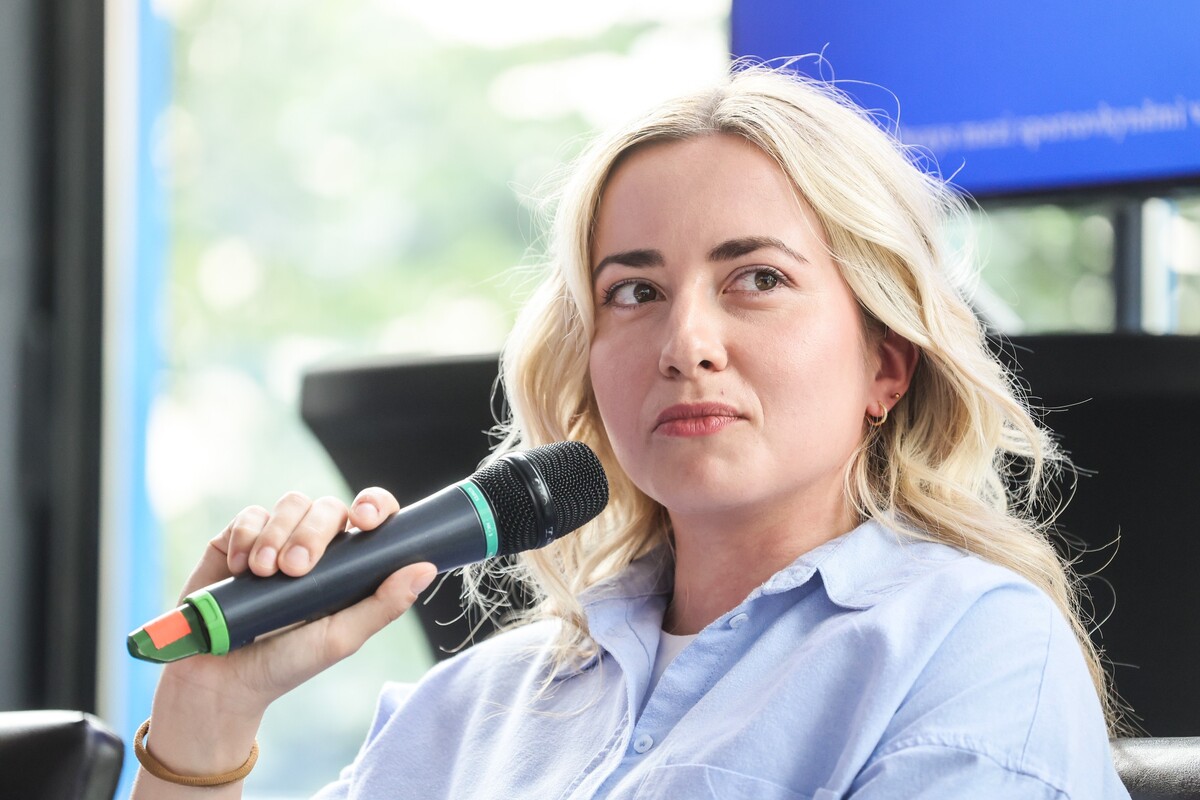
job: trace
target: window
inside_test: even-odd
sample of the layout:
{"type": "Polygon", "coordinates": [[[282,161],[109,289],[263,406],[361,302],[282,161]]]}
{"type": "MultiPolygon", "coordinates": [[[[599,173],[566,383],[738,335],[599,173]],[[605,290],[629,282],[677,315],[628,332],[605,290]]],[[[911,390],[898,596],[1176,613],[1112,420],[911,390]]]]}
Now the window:
{"type": "Polygon", "coordinates": [[[1115,303],[1112,278],[1113,228],[1109,208],[1097,205],[1080,206],[1038,205],[993,209],[975,217],[978,253],[982,269],[975,301],[978,309],[995,327],[1006,333],[1035,333],[1061,331],[1107,332],[1114,329],[1115,303]]]}

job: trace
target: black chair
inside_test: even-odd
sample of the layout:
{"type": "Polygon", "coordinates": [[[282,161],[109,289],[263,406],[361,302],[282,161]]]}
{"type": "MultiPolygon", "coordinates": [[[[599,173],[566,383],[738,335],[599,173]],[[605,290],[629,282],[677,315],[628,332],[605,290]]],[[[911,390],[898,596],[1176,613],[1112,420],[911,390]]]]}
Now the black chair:
{"type": "Polygon", "coordinates": [[[1150,738],[1117,739],[1112,742],[1112,752],[1117,770],[1133,800],[1200,800],[1200,738],[1150,738]]]}
{"type": "Polygon", "coordinates": [[[1200,735],[1200,682],[1195,681],[1195,666],[1200,660],[1200,624],[1194,611],[1200,608],[1200,581],[1195,580],[1194,565],[1200,562],[1200,393],[1200,336],[1159,336],[1139,334],[1015,336],[996,345],[1029,388],[1034,403],[1047,409],[1044,423],[1058,435],[1080,472],[1073,497],[1058,520],[1061,529],[1087,547],[1076,566],[1091,594],[1095,620],[1102,622],[1094,639],[1112,665],[1116,688],[1148,736],[1185,737],[1200,735]]]}
{"type": "MultiPolygon", "coordinates": [[[[496,398],[496,414],[488,404],[499,366],[496,355],[333,367],[305,374],[301,394],[301,416],[331,457],[353,493],[370,486],[386,487],[405,506],[469,475],[488,454],[492,442],[487,433],[499,416],[501,398],[496,398]]],[[[442,659],[491,633],[495,626],[486,619],[477,630],[463,614],[460,599],[462,580],[452,572],[435,582],[436,591],[426,595],[414,609],[436,657],[442,659]]]]}
{"type": "Polygon", "coordinates": [[[111,800],[118,784],[124,751],[123,741],[95,716],[76,711],[40,710],[0,712],[0,798],[19,800],[111,800]]]}

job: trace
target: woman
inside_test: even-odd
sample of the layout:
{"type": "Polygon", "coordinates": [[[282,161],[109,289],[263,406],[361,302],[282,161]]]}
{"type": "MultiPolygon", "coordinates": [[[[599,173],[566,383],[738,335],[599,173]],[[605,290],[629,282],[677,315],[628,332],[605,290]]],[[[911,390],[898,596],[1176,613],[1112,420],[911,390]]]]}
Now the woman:
{"type": "MultiPolygon", "coordinates": [[[[833,91],[778,72],[755,68],[738,71],[724,87],[669,103],[593,145],[561,192],[549,256],[553,269],[519,319],[502,362],[513,419],[503,449],[565,439],[584,440],[601,456],[612,483],[610,507],[593,524],[522,561],[542,600],[523,624],[438,666],[416,687],[388,686],[360,756],[319,797],[749,797],[758,798],[1127,797],[1109,757],[1106,728],[1113,711],[1103,671],[1078,616],[1074,578],[1031,516],[1057,454],[985,347],[979,325],[954,284],[939,226],[959,205],[940,183],[913,167],[902,148],[833,91]]],[[[234,769],[247,759],[261,715],[272,700],[343,656],[405,610],[434,577],[431,565],[413,565],[397,573],[360,606],[220,658],[195,658],[165,668],[153,709],[148,752],[176,774],[231,778],[213,797],[241,793],[234,769]]],[[[346,509],[334,500],[287,496],[271,511],[249,508],[213,541],[186,590],[241,572],[303,574],[346,522],[368,530],[397,508],[391,495],[372,488],[346,509]]],[[[196,791],[141,774],[135,797],[164,797],[196,791]]]]}

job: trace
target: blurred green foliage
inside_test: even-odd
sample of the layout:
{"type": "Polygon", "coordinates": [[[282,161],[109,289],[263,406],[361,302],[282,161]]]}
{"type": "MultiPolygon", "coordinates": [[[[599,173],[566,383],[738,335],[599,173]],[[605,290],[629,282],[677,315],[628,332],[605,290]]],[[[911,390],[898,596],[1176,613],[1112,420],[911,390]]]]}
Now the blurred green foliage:
{"type": "Polygon", "coordinates": [[[1007,332],[1110,331],[1113,327],[1115,301],[1110,280],[1113,248],[1113,231],[1109,209],[1103,206],[1078,206],[1037,205],[993,209],[976,219],[982,283],[1008,308],[1019,322],[1003,326],[1007,332]]]}
{"type": "Polygon", "coordinates": [[[1180,200],[1174,234],[1173,257],[1177,280],[1176,293],[1176,305],[1178,316],[1177,332],[1188,334],[1200,334],[1200,196],[1192,194],[1180,200]]]}

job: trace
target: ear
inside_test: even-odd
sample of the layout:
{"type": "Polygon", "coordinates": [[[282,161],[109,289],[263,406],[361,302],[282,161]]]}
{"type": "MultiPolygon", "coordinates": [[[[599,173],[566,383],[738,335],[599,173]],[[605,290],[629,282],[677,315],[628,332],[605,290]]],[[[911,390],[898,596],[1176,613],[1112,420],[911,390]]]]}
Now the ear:
{"type": "Polygon", "coordinates": [[[878,413],[878,403],[882,403],[890,410],[908,390],[919,359],[919,349],[906,339],[890,329],[885,329],[884,334],[877,342],[877,370],[874,378],[871,401],[868,413],[878,413]]]}

